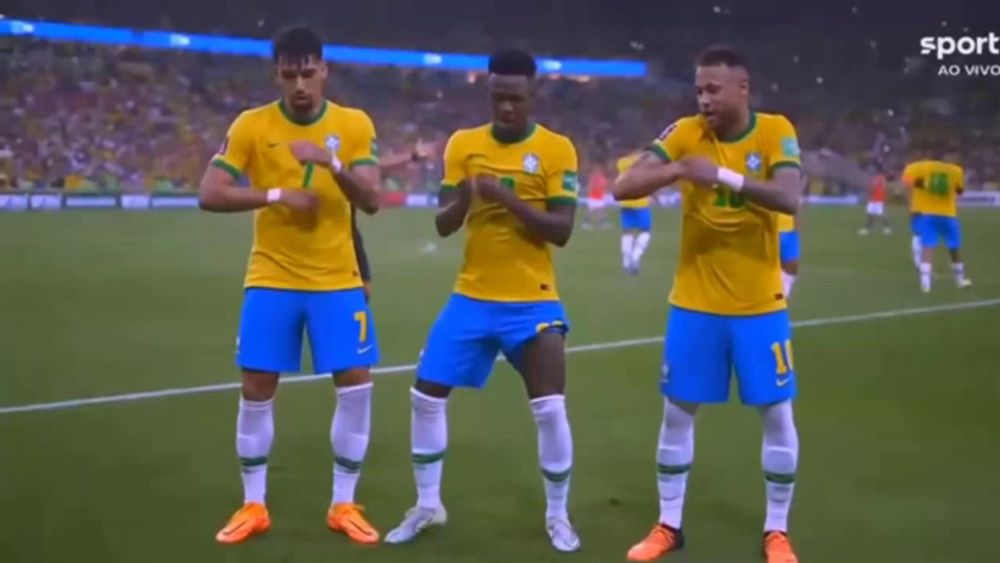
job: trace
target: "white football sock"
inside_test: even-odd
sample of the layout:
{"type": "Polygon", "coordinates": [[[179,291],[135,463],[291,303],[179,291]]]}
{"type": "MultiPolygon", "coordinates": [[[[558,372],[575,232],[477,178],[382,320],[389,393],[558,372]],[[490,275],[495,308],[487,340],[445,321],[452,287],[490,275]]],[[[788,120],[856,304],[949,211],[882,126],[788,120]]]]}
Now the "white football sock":
{"type": "Polygon", "coordinates": [[[922,261],[922,249],[919,236],[913,236],[911,242],[911,249],[914,265],[919,268],[922,261]]]}
{"type": "Polygon", "coordinates": [[[447,411],[447,399],[431,397],[411,388],[411,446],[414,475],[418,495],[417,506],[422,508],[435,509],[443,506],[440,495],[444,457],[448,441],[447,411]]]}
{"type": "Polygon", "coordinates": [[[697,405],[689,404],[678,405],[664,399],[664,413],[659,436],[657,459],[658,488],[660,501],[660,511],[659,522],[677,529],[681,529],[686,486],[694,454],[694,422],[697,405]]]}
{"type": "Polygon", "coordinates": [[[357,484],[369,442],[372,388],[372,382],[354,386],[337,388],[338,399],[331,426],[330,437],[334,455],[333,486],[332,503],[353,503],[357,484]]]}
{"type": "Polygon", "coordinates": [[[274,399],[260,402],[251,401],[241,397],[238,410],[236,447],[241,465],[241,473],[244,490],[244,502],[264,503],[266,494],[267,468],[267,460],[273,441],[274,431],[273,410],[274,399]]]}
{"type": "Polygon", "coordinates": [[[538,452],[547,503],[546,518],[568,519],[568,502],[573,455],[573,442],[566,410],[564,395],[552,395],[535,399],[530,402],[538,433],[538,452]]]}
{"type": "Polygon", "coordinates": [[[621,248],[623,268],[627,268],[631,265],[633,246],[634,246],[635,236],[630,233],[624,233],[621,237],[621,248]]]}
{"type": "Polygon", "coordinates": [[[952,263],[952,270],[957,284],[961,284],[965,279],[964,270],[964,264],[960,262],[952,263]]]}
{"type": "Polygon", "coordinates": [[[763,426],[762,465],[765,477],[767,504],[764,532],[775,531],[788,532],[788,518],[793,496],[799,450],[798,436],[794,421],[791,400],[760,408],[763,426]]]}
{"type": "Polygon", "coordinates": [[[640,264],[642,257],[647,249],[650,241],[651,236],[649,232],[643,232],[639,233],[636,237],[632,253],[632,260],[634,264],[640,264]]]}
{"type": "Polygon", "coordinates": [[[796,275],[789,274],[785,272],[782,272],[782,276],[783,292],[786,299],[790,298],[792,294],[793,287],[797,278],[796,275]]]}
{"type": "Polygon", "coordinates": [[[924,292],[929,291],[931,288],[932,264],[928,263],[919,263],[920,277],[920,281],[921,287],[924,292]]]}

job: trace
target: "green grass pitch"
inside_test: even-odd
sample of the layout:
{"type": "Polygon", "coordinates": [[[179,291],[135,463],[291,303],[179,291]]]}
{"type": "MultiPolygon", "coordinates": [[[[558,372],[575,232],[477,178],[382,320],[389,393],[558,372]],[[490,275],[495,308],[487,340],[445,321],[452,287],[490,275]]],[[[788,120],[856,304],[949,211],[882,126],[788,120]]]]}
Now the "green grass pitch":
{"type": "MultiPolygon", "coordinates": [[[[218,547],[212,536],[242,500],[233,440],[237,392],[224,391],[49,411],[0,414],[0,562],[260,562],[623,561],[626,549],[648,531],[657,516],[654,451],[661,407],[658,387],[660,345],[644,345],[577,352],[569,356],[569,409],[577,444],[571,510],[585,546],[579,554],[564,556],[552,551],[543,532],[543,502],[533,426],[521,384],[507,365],[499,365],[484,393],[457,392],[450,406],[451,436],[443,492],[452,521],[408,546],[361,549],[325,529],[332,457],[327,437],[335,394],[328,380],[284,386],[279,393],[269,498],[274,525],[270,533],[240,546],[218,547]]],[[[956,290],[941,251],[933,294],[921,295],[909,254],[909,232],[903,210],[891,210],[896,234],[860,237],[861,208],[811,208],[803,221],[803,271],[791,310],[796,322],[860,315],[856,322],[799,327],[794,340],[801,395],[796,407],[802,450],[791,532],[804,562],[956,562],[992,560],[999,546],[996,509],[1000,496],[1000,305],[910,314],[905,310],[1000,298],[1000,212],[976,208],[963,214],[967,269],[975,287],[956,290]],[[884,310],[905,316],[863,317],[884,310]]],[[[0,407],[236,381],[234,339],[250,231],[250,216],[215,216],[193,212],[94,212],[0,215],[0,407]]],[[[764,503],[756,412],[731,404],[701,412],[685,522],[689,548],[667,560],[692,563],[758,561],[764,503]]],[[[557,252],[560,289],[573,325],[570,346],[662,335],[678,240],[677,210],[661,210],[642,276],[629,278],[620,271],[617,231],[577,231],[568,248],[557,252]]],[[[437,241],[428,211],[388,210],[362,223],[375,273],[373,308],[385,366],[413,363],[436,312],[449,294],[461,254],[461,239],[437,241]],[[437,251],[421,252],[433,240],[437,251]]],[[[386,533],[415,499],[408,453],[410,373],[381,376],[376,385],[373,438],[358,494],[374,523],[386,533]]]]}

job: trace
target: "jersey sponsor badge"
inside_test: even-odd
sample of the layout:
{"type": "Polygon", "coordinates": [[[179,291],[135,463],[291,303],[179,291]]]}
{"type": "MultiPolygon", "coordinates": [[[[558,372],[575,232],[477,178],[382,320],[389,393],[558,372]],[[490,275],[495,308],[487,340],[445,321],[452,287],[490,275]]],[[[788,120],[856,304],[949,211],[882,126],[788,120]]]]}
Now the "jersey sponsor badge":
{"type": "Polygon", "coordinates": [[[540,160],[538,156],[533,153],[529,153],[524,156],[522,164],[523,169],[525,172],[534,174],[538,172],[540,167],[540,160]]]}
{"type": "Polygon", "coordinates": [[[579,181],[577,173],[573,171],[566,171],[563,175],[563,189],[566,191],[576,193],[579,188],[579,181]]]}

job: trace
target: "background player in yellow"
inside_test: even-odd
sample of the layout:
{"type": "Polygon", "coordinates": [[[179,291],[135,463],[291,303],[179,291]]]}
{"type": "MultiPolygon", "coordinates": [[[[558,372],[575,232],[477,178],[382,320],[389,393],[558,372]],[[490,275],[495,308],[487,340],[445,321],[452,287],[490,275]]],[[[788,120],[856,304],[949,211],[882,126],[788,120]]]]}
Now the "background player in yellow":
{"type": "Polygon", "coordinates": [[[412,452],[418,499],[416,505],[407,511],[402,523],[385,537],[390,544],[412,541],[427,526],[444,524],[447,518],[440,494],[443,459],[447,445],[446,404],[454,387],[483,388],[500,350],[523,377],[538,432],[538,451],[546,498],[545,527],[553,546],[560,551],[576,551],[581,543],[569,519],[567,506],[573,454],[573,443],[564,400],[565,374],[564,337],[569,325],[557,292],[550,245],[565,246],[572,232],[578,188],[576,152],[570,140],[532,121],[531,111],[535,88],[536,63],[530,55],[518,50],[503,50],[490,57],[488,85],[493,117],[492,123],[453,133],[444,153],[445,173],[435,225],[440,236],[448,236],[467,225],[464,261],[453,293],[432,328],[419,363],[412,398],[412,452]]]}
{"type": "Polygon", "coordinates": [[[964,265],[960,256],[961,235],[957,209],[958,197],[964,192],[964,169],[956,164],[934,159],[915,161],[904,169],[903,181],[911,190],[911,211],[914,215],[914,233],[919,238],[921,257],[919,268],[921,289],[924,293],[931,291],[934,249],[941,240],[948,246],[956,285],[960,288],[968,288],[973,284],[965,275],[964,265]]]}
{"type": "MultiPolygon", "coordinates": [[[[620,220],[622,232],[621,245],[623,268],[629,275],[637,275],[640,270],[642,258],[648,247],[651,236],[652,222],[651,197],[647,196],[638,199],[624,200],[620,202],[620,220]]],[[[639,159],[640,152],[620,158],[616,163],[617,172],[619,176],[639,159]]]]}
{"type": "Polygon", "coordinates": [[[200,185],[201,208],[214,212],[254,211],[254,238],[247,271],[238,340],[237,363],[242,371],[242,391],[237,419],[237,450],[242,468],[244,504],[216,536],[220,543],[235,543],[268,529],[271,521],[265,505],[267,463],[274,433],[273,404],[280,373],[300,371],[303,330],[309,335],[314,370],[318,373],[332,372],[338,398],[330,430],[334,459],[332,501],[327,516],[327,525],[361,543],[377,543],[379,536],[354,503],[354,493],[369,441],[372,382],[369,369],[379,358],[373,321],[364,295],[352,233],[352,205],[370,214],[377,210],[380,179],[375,130],[366,113],[329,102],[323,92],[328,72],[318,34],[306,28],[294,28],[280,34],[273,43],[274,74],[282,95],[279,101],[243,112],[235,121],[200,185]],[[250,181],[250,189],[237,187],[236,181],[242,174],[250,181]]]}
{"type": "Polygon", "coordinates": [[[742,401],[759,409],[763,423],[762,459],[767,500],[763,547],[769,563],[798,562],[786,532],[798,457],[798,441],[791,404],[795,389],[790,327],[782,285],[778,241],[777,213],[795,214],[801,197],[799,151],[795,130],[784,116],[754,112],[749,107],[749,81],[747,65],[741,54],[724,47],[713,47],[700,54],[696,66],[696,87],[700,115],[685,117],[669,126],[631,169],[619,178],[613,191],[617,200],[645,197],[660,187],[680,182],[682,201],[681,250],[670,301],[661,386],[665,399],[657,453],[660,518],[648,536],[628,551],[630,561],[650,561],[683,546],[682,515],[687,479],[693,458],[694,417],[699,404],[728,401],[731,372],[736,371],[742,401]]]}

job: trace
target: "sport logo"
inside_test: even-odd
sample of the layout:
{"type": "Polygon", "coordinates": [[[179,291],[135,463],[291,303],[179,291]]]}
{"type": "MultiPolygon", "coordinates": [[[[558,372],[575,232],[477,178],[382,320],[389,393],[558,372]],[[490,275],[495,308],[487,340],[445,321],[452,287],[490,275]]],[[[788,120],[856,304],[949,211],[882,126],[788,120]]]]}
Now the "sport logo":
{"type": "MultiPolygon", "coordinates": [[[[988,35],[980,36],[963,36],[959,37],[945,36],[932,36],[922,37],[920,41],[921,55],[931,55],[939,62],[954,56],[973,56],[1000,55],[1000,36],[991,31],[988,35]]],[[[941,64],[937,72],[937,76],[1000,76],[1000,64],[941,64]]]]}

